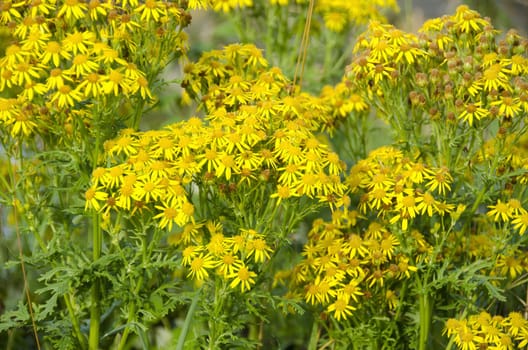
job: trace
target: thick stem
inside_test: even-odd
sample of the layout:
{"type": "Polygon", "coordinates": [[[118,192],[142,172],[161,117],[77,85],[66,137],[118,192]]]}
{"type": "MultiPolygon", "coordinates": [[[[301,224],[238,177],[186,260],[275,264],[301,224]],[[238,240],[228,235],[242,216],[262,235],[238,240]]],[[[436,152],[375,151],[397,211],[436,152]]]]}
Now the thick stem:
{"type": "Polygon", "coordinates": [[[418,350],[424,350],[429,349],[428,345],[429,341],[429,336],[431,321],[431,301],[428,295],[425,291],[420,292],[419,301],[420,325],[420,330],[419,345],[418,350]]]}
{"type": "Polygon", "coordinates": [[[319,335],[319,329],[317,320],[314,320],[313,323],[308,346],[307,350],[316,350],[317,348],[318,341],[319,335]]]}
{"type": "Polygon", "coordinates": [[[193,299],[188,312],[187,313],[185,321],[180,334],[176,348],[176,350],[182,350],[184,349],[184,345],[187,334],[192,323],[193,317],[200,298],[201,290],[203,289],[199,289],[193,299]]]}
{"type": "MultiPolygon", "coordinates": [[[[92,286],[91,293],[90,321],[89,338],[89,350],[98,350],[99,346],[100,320],[101,313],[99,301],[100,299],[100,280],[95,279],[92,286]]],[[[100,223],[100,215],[94,211],[93,216],[93,229],[92,233],[93,255],[93,262],[100,258],[102,247],[102,235],[100,223]]]]}

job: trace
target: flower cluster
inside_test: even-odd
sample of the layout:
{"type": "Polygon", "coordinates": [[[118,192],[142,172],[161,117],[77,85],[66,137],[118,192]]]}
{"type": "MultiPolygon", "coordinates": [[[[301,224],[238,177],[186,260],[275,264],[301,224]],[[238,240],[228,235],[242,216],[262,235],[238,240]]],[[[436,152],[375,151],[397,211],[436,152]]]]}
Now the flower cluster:
{"type": "Polygon", "coordinates": [[[295,93],[298,87],[293,86],[278,67],[268,68],[269,62],[263,58],[261,50],[250,44],[234,44],[226,46],[223,50],[216,50],[205,53],[197,62],[190,63],[184,68],[185,74],[182,85],[190,98],[199,98],[204,109],[209,113],[219,109],[228,111],[243,110],[267,118],[276,118],[280,116],[288,120],[295,120],[313,131],[327,131],[332,132],[350,113],[367,111],[369,107],[363,97],[353,91],[347,81],[341,82],[334,86],[324,86],[318,97],[305,92],[295,93]]]}
{"type": "Polygon", "coordinates": [[[109,168],[99,168],[94,171],[92,187],[87,192],[87,206],[100,209],[99,200],[106,200],[105,208],[115,200],[116,207],[128,210],[134,206],[153,203],[165,213],[161,222],[163,227],[173,222],[181,226],[188,222],[192,213],[190,204],[185,198],[191,189],[183,190],[182,186],[192,187],[191,182],[196,181],[222,189],[230,188],[233,192],[237,186],[250,187],[263,181],[276,184],[275,193],[271,196],[279,201],[294,197],[305,196],[335,203],[343,196],[345,186],[340,182],[344,166],[337,154],[333,152],[306,127],[307,120],[297,115],[294,107],[269,113],[260,112],[256,106],[242,106],[239,111],[229,112],[224,108],[215,109],[213,114],[207,116],[207,123],[196,117],[169,126],[163,130],[143,132],[135,132],[125,129],[117,139],[107,142],[106,148],[110,157],[125,157],[122,163],[109,168]],[[180,210],[186,206],[190,215],[182,215],[180,210]]]}
{"type": "Polygon", "coordinates": [[[521,203],[518,199],[512,198],[506,202],[502,202],[499,198],[495,204],[488,206],[488,211],[486,214],[493,219],[494,222],[511,223],[514,229],[518,230],[519,234],[523,235],[528,227],[528,211],[522,207],[521,203]]]}
{"type": "Polygon", "coordinates": [[[192,278],[199,283],[207,279],[211,271],[229,283],[230,288],[236,289],[240,286],[241,293],[250,290],[255,283],[257,275],[255,271],[260,272],[266,261],[270,259],[273,249],[269,246],[265,235],[252,229],[240,229],[235,236],[227,234],[220,223],[210,221],[206,223],[188,223],[181,232],[172,237],[171,241],[181,247],[183,258],[182,262],[189,270],[188,277],[192,278]]]}
{"type": "Polygon", "coordinates": [[[528,321],[519,312],[511,312],[505,317],[498,315],[493,316],[483,310],[480,314],[472,315],[463,320],[454,319],[450,319],[446,321],[444,332],[447,336],[452,338],[459,349],[480,349],[484,348],[495,349],[520,349],[528,347],[528,321]]]}
{"type": "MultiPolygon", "coordinates": [[[[356,211],[335,211],[330,222],[319,219],[314,222],[308,236],[308,241],[304,246],[302,254],[303,260],[291,271],[290,292],[299,294],[310,305],[321,305],[338,320],[347,319],[357,308],[367,308],[369,302],[379,305],[385,305],[385,309],[392,310],[396,308],[398,302],[397,291],[400,287],[398,281],[410,278],[411,274],[417,271],[413,258],[418,260],[422,253],[427,253],[427,249],[420,252],[417,248],[413,257],[400,250],[401,241],[388,229],[388,223],[381,221],[373,221],[369,222],[356,211]]],[[[422,248],[427,246],[420,233],[414,231],[412,235],[414,249],[422,243],[422,248]]]]}
{"type": "Polygon", "coordinates": [[[454,211],[454,205],[449,203],[444,199],[451,189],[452,177],[446,167],[436,168],[430,167],[423,163],[404,157],[403,152],[391,147],[382,147],[372,152],[367,159],[360,161],[353,166],[346,181],[352,193],[359,196],[358,210],[361,214],[372,213],[381,218],[388,219],[391,224],[401,223],[401,230],[406,231],[413,220],[422,217],[441,217],[454,211]]]}
{"type": "Polygon", "coordinates": [[[188,24],[189,19],[185,11],[174,4],[162,1],[151,1],[141,4],[137,1],[126,1],[106,2],[92,1],[88,3],[76,1],[59,2],[53,1],[40,1],[30,4],[25,1],[3,2],[0,14],[0,27],[9,29],[11,37],[4,54],[0,59],[0,90],[15,96],[11,98],[0,97],[0,123],[13,137],[22,135],[26,136],[49,129],[55,124],[72,132],[79,129],[78,124],[89,124],[94,117],[93,111],[98,109],[97,101],[109,101],[124,96],[130,99],[144,100],[153,99],[150,88],[153,78],[170,57],[185,54],[185,36],[181,30],[188,24]],[[155,57],[159,62],[152,62],[149,57],[155,57]],[[170,42],[171,48],[165,47],[170,42]]]}
{"type": "Polygon", "coordinates": [[[525,75],[528,71],[528,62],[526,57],[527,41],[513,31],[508,32],[503,40],[496,44],[497,32],[488,20],[482,18],[475,12],[461,5],[455,15],[430,20],[421,27],[419,36],[403,32],[391,26],[378,23],[371,23],[367,32],[359,38],[355,48],[357,57],[349,67],[349,76],[360,80],[362,85],[373,83],[371,91],[377,94],[386,94],[387,90],[381,82],[388,82],[390,87],[404,79],[409,79],[415,89],[407,94],[411,104],[429,114],[430,118],[446,117],[449,112],[456,115],[458,119],[472,126],[474,122],[487,118],[510,119],[527,109],[526,83],[525,75]],[[440,100],[444,108],[439,107],[440,100]],[[428,113],[434,108],[434,113],[428,113]]]}
{"type": "Polygon", "coordinates": [[[394,80],[397,76],[398,71],[407,65],[411,65],[419,59],[427,56],[427,53],[421,46],[417,36],[413,34],[404,32],[388,24],[383,24],[377,21],[369,22],[368,30],[359,36],[354,51],[357,56],[351,65],[347,68],[349,76],[371,85],[372,87],[371,91],[376,93],[381,81],[389,81],[394,80]]]}
{"type": "MultiPolygon", "coordinates": [[[[501,38],[488,20],[466,6],[460,6],[454,15],[430,20],[425,23],[417,35],[405,33],[389,25],[372,22],[367,32],[359,38],[355,48],[356,57],[347,69],[353,88],[378,107],[380,113],[391,125],[397,135],[397,141],[406,144],[409,149],[418,147],[425,159],[461,172],[467,169],[463,159],[475,157],[480,153],[482,143],[467,144],[461,141],[481,134],[494,135],[502,143],[505,135],[515,135],[514,140],[525,133],[525,127],[521,121],[522,117],[528,110],[527,78],[528,66],[528,41],[512,30],[508,32],[501,38]]],[[[501,143],[497,145],[500,151],[499,158],[511,153],[509,149],[504,149],[501,143]]]]}
{"type": "Polygon", "coordinates": [[[353,120],[353,116],[367,116],[370,108],[367,100],[354,90],[348,80],[344,79],[343,81],[333,86],[329,85],[324,86],[320,94],[320,97],[323,102],[323,105],[328,106],[330,111],[330,116],[326,118],[325,123],[320,128],[320,130],[332,134],[334,131],[339,130],[341,125],[348,119],[353,120]]]}
{"type": "Polygon", "coordinates": [[[369,156],[352,167],[346,182],[351,197],[345,210],[334,211],[330,223],[319,219],[314,222],[303,250],[303,259],[292,271],[290,291],[298,293],[308,304],[321,304],[339,320],[348,316],[355,310],[373,301],[386,304],[389,309],[395,309],[398,302],[399,281],[410,277],[417,269],[416,265],[429,259],[432,247],[419,230],[430,230],[435,223],[439,224],[445,214],[454,214],[455,206],[446,201],[452,181],[451,174],[444,168],[432,168],[403,156],[403,152],[391,147],[383,147],[371,152],[369,156]],[[401,231],[408,232],[402,241],[401,231]],[[432,221],[429,226],[425,224],[427,220],[432,221]]]}

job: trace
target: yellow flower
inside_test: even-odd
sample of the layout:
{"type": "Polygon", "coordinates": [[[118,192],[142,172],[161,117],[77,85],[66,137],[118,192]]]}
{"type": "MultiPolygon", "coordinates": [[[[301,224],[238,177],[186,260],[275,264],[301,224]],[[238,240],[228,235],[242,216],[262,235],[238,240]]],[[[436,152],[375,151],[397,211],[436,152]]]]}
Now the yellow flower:
{"type": "Polygon", "coordinates": [[[132,84],[130,93],[132,94],[136,94],[138,92],[143,99],[153,99],[153,97],[149,88],[149,84],[147,79],[146,78],[142,76],[138,76],[132,84]]]}
{"type": "Polygon", "coordinates": [[[512,224],[513,224],[515,229],[519,230],[519,234],[522,235],[525,233],[528,227],[528,212],[524,211],[525,212],[521,212],[513,217],[512,224]]]}
{"type": "Polygon", "coordinates": [[[74,74],[78,77],[83,76],[96,71],[99,66],[95,62],[91,61],[89,56],[86,54],[77,54],[72,61],[72,66],[67,70],[74,74]]]}
{"type": "Polygon", "coordinates": [[[384,271],[383,271],[379,269],[375,269],[377,270],[372,271],[368,277],[367,280],[369,287],[371,287],[377,284],[381,287],[385,286],[384,285],[384,279],[385,275],[384,271]]]}
{"type": "Polygon", "coordinates": [[[360,281],[361,280],[355,279],[351,279],[348,283],[343,286],[337,293],[341,293],[345,300],[353,299],[356,302],[358,302],[358,296],[364,295],[364,294],[359,287],[360,281]]]}
{"type": "Polygon", "coordinates": [[[129,79],[123,74],[121,69],[111,69],[109,73],[103,77],[102,86],[106,94],[113,94],[115,97],[122,93],[127,94],[129,90],[131,85],[129,79]]]}
{"type": "Polygon", "coordinates": [[[323,14],[324,21],[327,28],[332,31],[337,32],[342,32],[347,23],[347,18],[346,13],[335,11],[328,11],[323,14]]]}
{"type": "Polygon", "coordinates": [[[108,198],[108,194],[106,192],[102,192],[102,187],[93,187],[92,185],[92,187],[88,189],[85,193],[85,210],[92,209],[92,208],[98,212],[101,208],[101,204],[98,202],[103,201],[104,201],[108,198]]]}
{"type": "Polygon", "coordinates": [[[235,255],[227,251],[219,260],[218,266],[218,271],[224,278],[228,278],[228,276],[235,274],[238,270],[244,263],[235,255]]]}
{"type": "Polygon", "coordinates": [[[253,256],[255,263],[263,263],[266,259],[270,259],[270,253],[273,250],[269,247],[264,239],[259,237],[260,238],[254,238],[246,241],[246,249],[248,253],[247,256],[249,258],[253,256]]]}
{"type": "Polygon", "coordinates": [[[30,85],[33,81],[33,79],[39,79],[42,69],[39,65],[32,64],[24,62],[20,62],[14,66],[13,75],[13,79],[16,84],[23,87],[26,83],[30,85]]]}
{"type": "Polygon", "coordinates": [[[456,9],[456,13],[454,17],[455,21],[455,28],[459,30],[463,33],[467,33],[472,31],[476,32],[480,32],[486,25],[489,25],[489,22],[481,18],[478,12],[471,10],[467,5],[461,5],[456,9]]]}
{"type": "Polygon", "coordinates": [[[299,165],[295,164],[288,164],[287,166],[279,168],[277,169],[281,172],[278,180],[281,185],[287,186],[291,189],[293,189],[295,184],[297,183],[302,175],[301,170],[299,165]]]}
{"type": "Polygon", "coordinates": [[[499,99],[490,103],[491,106],[498,106],[499,110],[499,114],[503,116],[512,118],[513,117],[520,114],[522,109],[520,99],[517,97],[511,97],[511,94],[506,90],[499,98],[499,99]]]}
{"type": "Polygon", "coordinates": [[[29,113],[24,111],[24,112],[20,111],[19,113],[15,114],[13,119],[11,123],[9,123],[11,128],[10,133],[13,137],[20,135],[28,136],[32,134],[37,127],[37,125],[33,119],[34,117],[29,113]]]}
{"type": "Polygon", "coordinates": [[[394,249],[400,244],[398,239],[393,235],[392,234],[388,234],[381,240],[380,244],[380,248],[384,255],[388,257],[390,259],[392,259],[394,253],[394,249]]]}
{"type": "MultiPolygon", "coordinates": [[[[80,32],[76,30],[72,32],[67,34],[66,38],[62,42],[62,46],[66,52],[72,52],[75,56],[79,53],[84,54],[88,53],[89,47],[93,46],[96,40],[96,36],[93,32],[87,31],[80,32]]],[[[61,51],[52,53],[60,55],[61,51]]]]}
{"type": "Polygon", "coordinates": [[[154,216],[154,219],[159,219],[159,221],[158,226],[163,229],[168,226],[168,230],[171,231],[173,223],[176,222],[178,216],[179,208],[174,208],[169,205],[165,203],[163,205],[159,206],[155,206],[155,208],[161,211],[160,213],[154,216]]]}
{"type": "Polygon", "coordinates": [[[212,5],[214,10],[218,12],[222,11],[226,13],[238,7],[249,7],[253,5],[253,4],[252,0],[211,0],[212,5]]]}
{"type": "Polygon", "coordinates": [[[349,257],[352,258],[356,257],[356,255],[359,255],[360,257],[364,257],[368,254],[368,250],[362,238],[358,235],[353,233],[349,236],[347,244],[348,244],[350,250],[349,257]]]}
{"type": "Polygon", "coordinates": [[[231,155],[223,153],[225,154],[220,155],[218,165],[215,170],[215,176],[219,177],[223,176],[229,181],[232,175],[238,173],[239,169],[236,164],[234,157],[231,155]]]}
{"type": "Polygon", "coordinates": [[[314,284],[316,283],[310,283],[306,288],[305,294],[305,298],[306,302],[312,305],[315,305],[316,301],[317,290],[318,290],[316,285],[314,284]]]}
{"type": "Polygon", "coordinates": [[[86,98],[92,97],[96,98],[104,93],[104,88],[103,81],[100,75],[94,72],[84,76],[82,81],[78,84],[78,90],[83,92],[86,98]]]}
{"type": "Polygon", "coordinates": [[[333,288],[339,283],[332,278],[326,278],[321,279],[318,274],[315,280],[316,292],[315,296],[318,302],[322,304],[327,304],[330,300],[330,298],[336,297],[337,292],[333,288]]]}
{"type": "Polygon", "coordinates": [[[488,216],[493,217],[495,222],[501,220],[505,222],[508,222],[511,218],[511,210],[507,203],[504,203],[499,199],[495,205],[489,205],[488,207],[490,210],[485,214],[488,216]]]}
{"type": "Polygon", "coordinates": [[[510,65],[510,71],[512,75],[522,75],[528,73],[528,59],[520,55],[516,54],[509,59],[504,59],[504,63],[508,65],[510,65]]]}
{"type": "Polygon", "coordinates": [[[281,201],[291,197],[295,195],[295,194],[291,192],[290,188],[287,186],[282,185],[278,184],[276,192],[270,195],[270,198],[277,198],[277,204],[278,206],[281,202],[281,201]]]}
{"type": "Polygon", "coordinates": [[[485,90],[489,91],[494,90],[498,91],[502,88],[508,90],[512,90],[508,82],[508,75],[507,77],[508,69],[502,64],[498,63],[493,65],[484,71],[482,81],[485,90]]]}
{"type": "Polygon", "coordinates": [[[374,80],[374,84],[378,84],[381,81],[387,78],[391,79],[391,73],[396,70],[395,69],[387,64],[381,64],[377,63],[379,64],[375,64],[374,68],[367,74],[367,77],[374,80]]]}
{"type": "Polygon", "coordinates": [[[512,255],[507,255],[499,254],[497,258],[495,266],[500,270],[501,275],[508,276],[512,279],[514,279],[524,271],[522,260],[515,257],[515,255],[519,255],[519,251],[515,251],[510,253],[512,255]]]}
{"type": "Polygon", "coordinates": [[[444,329],[442,333],[442,334],[446,334],[447,332],[447,336],[450,337],[453,335],[458,333],[459,331],[463,326],[463,325],[459,320],[452,318],[451,318],[446,321],[444,329]]]}
{"type": "Polygon", "coordinates": [[[17,6],[18,7],[24,6],[24,2],[19,1],[19,2],[12,3],[12,1],[6,1],[5,4],[2,4],[2,8],[0,14],[0,23],[5,24],[16,20],[22,18],[21,13],[17,10],[17,6]]]}
{"type": "Polygon", "coordinates": [[[147,202],[154,201],[158,200],[163,195],[163,191],[160,185],[159,180],[153,180],[147,176],[142,176],[134,185],[134,194],[133,198],[136,200],[139,200],[147,202]]]}
{"type": "Polygon", "coordinates": [[[90,0],[88,3],[88,9],[89,15],[92,21],[96,22],[99,18],[103,18],[107,17],[108,11],[112,9],[112,5],[108,3],[102,3],[98,0],[90,0]]]}
{"type": "Polygon", "coordinates": [[[195,279],[201,282],[209,276],[207,269],[211,269],[216,267],[216,263],[213,257],[209,254],[205,255],[201,252],[199,256],[194,256],[190,262],[188,277],[195,279]]]}
{"type": "Polygon", "coordinates": [[[84,98],[81,93],[78,89],[73,89],[69,84],[65,84],[60,86],[56,92],[51,96],[51,102],[55,102],[59,108],[68,107],[74,107],[75,103],[80,101],[84,98]]]}
{"type": "Polygon", "coordinates": [[[40,56],[39,58],[42,64],[47,64],[51,61],[55,66],[59,68],[61,60],[71,60],[71,55],[68,51],[63,48],[59,42],[55,41],[49,41],[46,45],[45,49],[40,52],[40,56]]]}
{"type": "Polygon", "coordinates": [[[378,187],[379,188],[374,188],[370,193],[368,197],[369,201],[369,206],[371,209],[382,210],[387,206],[391,204],[392,203],[393,195],[392,193],[388,193],[384,188],[378,187]]]}
{"type": "Polygon", "coordinates": [[[343,293],[338,293],[336,299],[333,303],[328,306],[327,311],[330,312],[334,312],[333,316],[335,317],[338,322],[341,318],[345,319],[349,316],[352,315],[352,311],[356,310],[356,308],[352,307],[348,302],[346,298],[343,293]]]}
{"type": "Polygon", "coordinates": [[[6,89],[6,88],[10,88],[16,83],[14,80],[14,75],[12,70],[6,67],[2,67],[1,63],[0,66],[0,91],[2,91],[6,89]]]}
{"type": "Polygon", "coordinates": [[[134,189],[133,184],[129,183],[125,181],[119,190],[118,196],[116,199],[116,206],[120,208],[122,208],[128,211],[130,210],[131,204],[131,200],[134,193],[134,189]]]}
{"type": "Polygon", "coordinates": [[[460,327],[458,331],[455,335],[454,340],[458,347],[463,350],[477,350],[481,348],[479,344],[484,343],[484,339],[480,336],[475,334],[473,330],[468,327],[460,327]]]}
{"type": "Polygon", "coordinates": [[[25,39],[21,41],[22,46],[20,47],[24,50],[30,51],[39,52],[44,48],[51,37],[51,34],[48,33],[35,26],[30,29],[29,35],[25,39]]]}
{"type": "Polygon", "coordinates": [[[251,271],[243,264],[242,264],[231,274],[227,277],[233,279],[230,284],[230,288],[234,289],[240,285],[241,293],[251,289],[251,286],[255,284],[255,279],[254,279],[257,275],[255,272],[251,271]]]}
{"type": "Polygon", "coordinates": [[[73,82],[68,71],[64,71],[59,68],[55,68],[50,71],[50,72],[49,76],[46,82],[46,88],[50,89],[58,89],[67,83],[72,84],[73,82]]]}
{"type": "Polygon", "coordinates": [[[68,0],[63,3],[62,7],[60,7],[58,12],[56,16],[59,17],[64,17],[68,20],[75,19],[82,19],[85,15],[86,10],[87,12],[87,7],[85,3],[78,0],[68,0]]]}
{"type": "Polygon", "coordinates": [[[150,22],[151,18],[156,22],[158,22],[162,16],[166,16],[167,14],[164,2],[152,0],[147,0],[134,10],[134,12],[142,14],[140,16],[140,20],[146,22],[150,22]]]}
{"type": "Polygon", "coordinates": [[[419,202],[417,209],[420,213],[422,215],[426,214],[431,217],[433,216],[433,213],[437,211],[436,208],[437,203],[434,197],[431,193],[427,192],[426,192],[422,194],[419,194],[417,198],[417,202],[419,202]]]}
{"type": "MultiPolygon", "coordinates": [[[[200,245],[201,246],[188,245],[190,246],[186,246],[182,253],[182,265],[187,266],[189,266],[192,262],[198,255],[203,249],[204,247],[200,245]]],[[[191,242],[186,242],[189,243],[191,242]]]]}
{"type": "Polygon", "coordinates": [[[453,179],[449,171],[446,167],[442,167],[437,169],[431,174],[426,176],[426,179],[429,180],[425,186],[431,191],[436,191],[440,194],[445,196],[446,192],[451,190],[451,185],[453,179]]]}
{"type": "Polygon", "coordinates": [[[367,104],[360,95],[356,94],[351,94],[348,98],[348,102],[351,104],[352,110],[357,111],[362,111],[367,110],[369,106],[367,104]]]}
{"type": "Polygon", "coordinates": [[[505,318],[501,324],[506,327],[507,327],[508,331],[508,333],[512,335],[513,336],[517,336],[521,330],[521,329],[525,329],[528,328],[528,321],[524,318],[522,314],[518,312],[510,312],[507,318],[505,318]]]}
{"type": "Polygon", "coordinates": [[[399,258],[398,263],[398,270],[399,270],[398,274],[400,279],[405,278],[403,277],[410,278],[410,274],[411,272],[415,272],[418,270],[417,267],[409,265],[409,258],[403,256],[399,258]]]}
{"type": "Polygon", "coordinates": [[[479,101],[478,102],[472,103],[468,103],[463,111],[459,114],[458,118],[469,123],[470,126],[472,126],[474,118],[478,120],[479,120],[489,115],[489,111],[486,109],[481,107],[483,102],[479,101]]]}

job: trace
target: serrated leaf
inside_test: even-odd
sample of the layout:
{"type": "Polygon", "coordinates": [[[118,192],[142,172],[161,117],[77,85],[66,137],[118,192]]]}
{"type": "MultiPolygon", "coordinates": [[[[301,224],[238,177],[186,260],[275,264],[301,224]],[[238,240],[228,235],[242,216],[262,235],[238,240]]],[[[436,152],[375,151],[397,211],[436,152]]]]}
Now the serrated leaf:
{"type": "Polygon", "coordinates": [[[40,321],[44,320],[53,313],[57,305],[57,301],[58,295],[56,294],[52,294],[46,301],[42,306],[42,304],[37,308],[35,308],[36,320],[36,321],[40,321]]]}
{"type": "Polygon", "coordinates": [[[30,321],[30,316],[26,306],[23,301],[19,301],[17,305],[17,310],[8,311],[1,315],[0,320],[0,332],[6,331],[10,329],[17,328],[21,327],[26,324],[30,321]]]}

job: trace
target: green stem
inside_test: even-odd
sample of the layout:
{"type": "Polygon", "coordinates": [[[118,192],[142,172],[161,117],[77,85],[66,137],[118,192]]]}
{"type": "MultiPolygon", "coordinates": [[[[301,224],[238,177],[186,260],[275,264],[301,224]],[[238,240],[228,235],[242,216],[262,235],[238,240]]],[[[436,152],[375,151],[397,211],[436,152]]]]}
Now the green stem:
{"type": "Polygon", "coordinates": [[[419,298],[420,325],[419,350],[425,350],[429,348],[428,345],[429,336],[431,321],[431,301],[426,291],[422,290],[420,293],[419,298]]]}
{"type": "Polygon", "coordinates": [[[178,339],[178,344],[177,342],[176,350],[183,350],[186,337],[193,319],[194,314],[199,301],[202,288],[200,288],[196,293],[196,294],[193,299],[186,317],[182,330],[178,339]]]}
{"type": "Polygon", "coordinates": [[[249,334],[248,336],[249,340],[256,341],[258,342],[259,340],[259,326],[254,322],[252,322],[249,326],[249,334]]]}
{"type": "Polygon", "coordinates": [[[311,331],[310,338],[307,350],[316,350],[317,348],[319,335],[318,334],[319,331],[318,326],[317,320],[314,320],[311,331]]]}
{"type": "MultiPolygon", "coordinates": [[[[118,350],[124,350],[130,333],[130,327],[126,326],[124,330],[118,346],[118,350]]],[[[129,324],[133,322],[135,318],[136,312],[136,304],[132,302],[129,306],[129,310],[127,318],[127,324],[129,324]]]]}
{"type": "Polygon", "coordinates": [[[78,319],[75,315],[75,311],[71,300],[73,297],[71,293],[70,292],[63,296],[71,321],[73,329],[76,337],[78,340],[81,347],[81,349],[86,349],[87,344],[86,343],[86,339],[84,335],[83,335],[81,331],[80,326],[78,319]]]}
{"type": "MultiPolygon", "coordinates": [[[[135,302],[131,302],[129,305],[129,310],[127,318],[127,324],[124,330],[120,341],[118,346],[118,350],[122,350],[125,349],[126,343],[131,329],[128,325],[132,324],[136,319],[136,314],[137,306],[135,302]]],[[[142,263],[144,267],[148,262],[150,257],[151,249],[148,249],[148,245],[144,234],[141,238],[142,247],[141,245],[142,255],[142,263]]],[[[135,287],[132,291],[133,295],[138,295],[142,287],[143,281],[144,280],[143,276],[140,276],[135,287]]],[[[152,242],[158,242],[155,237],[152,242]]]]}
{"type": "Polygon", "coordinates": [[[403,304],[407,296],[406,294],[408,285],[408,280],[404,280],[403,285],[400,291],[399,295],[399,299],[400,301],[397,308],[396,314],[394,318],[397,321],[399,321],[402,313],[404,309],[403,304]]]}
{"type": "Polygon", "coordinates": [[[224,313],[223,306],[223,302],[224,286],[218,278],[215,282],[213,314],[209,321],[209,344],[208,349],[212,350],[217,348],[217,343],[223,332],[223,325],[220,319],[224,313]]]}
{"type": "MultiPolygon", "coordinates": [[[[101,313],[99,301],[100,301],[100,281],[95,278],[91,291],[90,325],[89,334],[89,350],[98,350],[99,346],[100,322],[101,313]]],[[[100,215],[94,211],[92,218],[93,218],[93,230],[92,234],[93,250],[93,262],[100,258],[102,247],[102,235],[100,221],[100,215]]]]}

